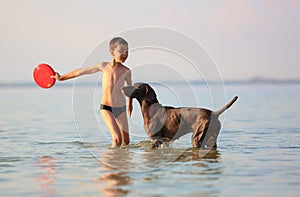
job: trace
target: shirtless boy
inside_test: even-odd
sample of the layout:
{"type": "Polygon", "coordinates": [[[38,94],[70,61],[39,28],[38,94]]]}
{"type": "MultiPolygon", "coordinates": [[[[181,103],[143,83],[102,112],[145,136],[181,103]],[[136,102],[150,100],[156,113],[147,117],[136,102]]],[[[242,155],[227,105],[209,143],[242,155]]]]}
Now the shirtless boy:
{"type": "MultiPolygon", "coordinates": [[[[131,70],[127,67],[122,64],[127,59],[128,55],[128,44],[123,38],[117,37],[111,40],[109,44],[111,54],[113,58],[112,62],[101,62],[94,65],[90,67],[76,69],[67,74],[61,75],[57,72],[54,78],[59,81],[62,81],[81,76],[81,75],[90,74],[101,72],[103,73],[102,78],[102,96],[100,108],[100,112],[104,121],[108,128],[112,136],[112,147],[117,147],[122,145],[128,145],[130,141],[128,123],[126,111],[126,101],[124,96],[121,92],[121,88],[126,84],[128,85],[132,85],[131,74],[131,70]]],[[[132,110],[132,102],[129,98],[128,105],[128,113],[131,114],[132,110]]]]}

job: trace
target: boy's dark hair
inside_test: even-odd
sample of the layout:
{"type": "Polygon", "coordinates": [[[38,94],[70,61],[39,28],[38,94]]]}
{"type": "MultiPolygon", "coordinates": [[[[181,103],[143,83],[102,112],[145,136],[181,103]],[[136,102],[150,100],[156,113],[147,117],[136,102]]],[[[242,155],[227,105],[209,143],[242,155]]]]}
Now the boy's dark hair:
{"type": "Polygon", "coordinates": [[[114,50],[119,44],[128,45],[128,42],[124,39],[120,37],[116,37],[112,39],[109,44],[109,48],[112,50],[114,50]]]}

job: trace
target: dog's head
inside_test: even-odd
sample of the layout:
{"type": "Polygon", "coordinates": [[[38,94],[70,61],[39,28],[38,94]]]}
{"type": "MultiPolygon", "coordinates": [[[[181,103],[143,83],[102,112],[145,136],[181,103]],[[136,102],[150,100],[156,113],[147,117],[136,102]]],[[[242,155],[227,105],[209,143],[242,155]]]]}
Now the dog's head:
{"type": "Polygon", "coordinates": [[[144,101],[149,102],[157,101],[156,98],[156,94],[155,92],[149,84],[145,83],[136,83],[132,86],[127,86],[122,88],[122,90],[123,94],[131,99],[136,98],[139,102],[140,104],[144,99],[144,101]]]}

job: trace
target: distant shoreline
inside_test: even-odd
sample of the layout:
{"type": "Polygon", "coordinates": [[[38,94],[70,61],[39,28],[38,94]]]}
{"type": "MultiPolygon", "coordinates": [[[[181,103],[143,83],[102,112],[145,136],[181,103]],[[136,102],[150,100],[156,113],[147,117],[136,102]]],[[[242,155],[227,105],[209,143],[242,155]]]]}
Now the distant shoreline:
{"type": "MultiPolygon", "coordinates": [[[[294,84],[300,84],[300,79],[298,80],[287,80],[267,79],[250,79],[246,80],[224,80],[223,82],[205,81],[201,81],[193,80],[189,81],[189,83],[197,85],[208,85],[206,84],[213,85],[223,85],[221,84],[228,85],[273,85],[294,84]]],[[[0,82],[0,88],[10,88],[19,87],[17,88],[26,87],[37,87],[37,86],[33,81],[31,82],[18,82],[12,83],[4,82],[0,82]]],[[[74,81],[70,82],[59,83],[55,84],[55,86],[64,87],[73,87],[75,83],[74,81]]],[[[99,85],[99,81],[98,84],[90,82],[85,82],[83,83],[77,83],[76,86],[81,87],[86,87],[90,86],[95,87],[93,86],[99,85]]],[[[184,85],[188,82],[172,81],[161,81],[157,84],[161,83],[172,84],[184,85]]],[[[152,81],[148,83],[157,83],[152,81]]]]}

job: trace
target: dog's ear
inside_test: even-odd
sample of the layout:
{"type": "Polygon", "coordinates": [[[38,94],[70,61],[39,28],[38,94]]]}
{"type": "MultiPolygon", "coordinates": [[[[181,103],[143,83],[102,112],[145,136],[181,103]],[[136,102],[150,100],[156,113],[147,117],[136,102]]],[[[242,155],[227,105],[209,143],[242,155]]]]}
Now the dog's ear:
{"type": "Polygon", "coordinates": [[[151,87],[147,85],[146,88],[146,92],[145,97],[148,102],[150,102],[156,99],[157,96],[156,95],[154,91],[151,87]]]}
{"type": "Polygon", "coordinates": [[[128,113],[131,118],[132,110],[133,110],[132,103],[132,98],[129,98],[128,103],[128,113]]]}

